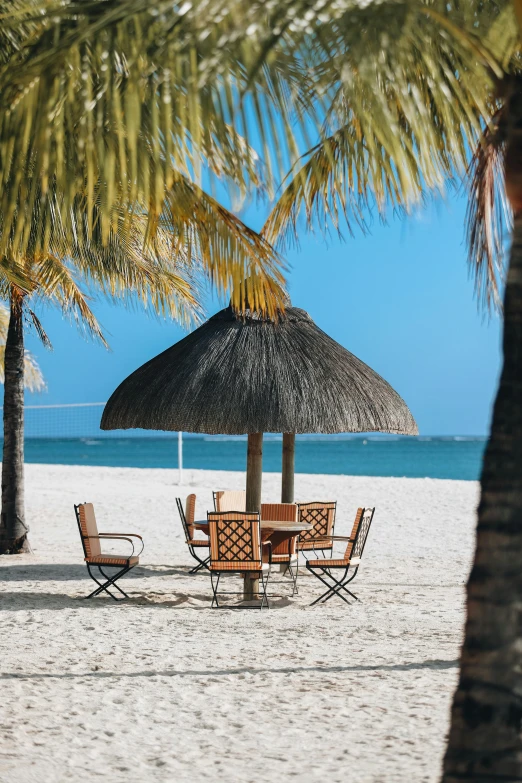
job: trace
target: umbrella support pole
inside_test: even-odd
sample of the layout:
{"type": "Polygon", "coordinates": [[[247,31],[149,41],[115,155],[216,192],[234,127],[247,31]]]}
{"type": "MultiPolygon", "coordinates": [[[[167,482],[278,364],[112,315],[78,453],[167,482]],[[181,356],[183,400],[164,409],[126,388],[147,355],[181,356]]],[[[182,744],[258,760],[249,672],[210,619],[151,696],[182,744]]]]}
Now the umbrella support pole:
{"type": "MultiPolygon", "coordinates": [[[[246,491],[246,511],[260,511],[261,505],[262,469],[263,433],[250,433],[248,437],[247,464],[246,491]]],[[[253,579],[246,573],[244,580],[244,600],[252,600],[259,597],[259,579],[253,579]]]]}
{"type": "Polygon", "coordinates": [[[245,574],[244,580],[243,599],[246,601],[250,601],[259,599],[259,578],[251,578],[249,574],[245,574]]]}
{"type": "Polygon", "coordinates": [[[281,503],[294,503],[294,485],[295,463],[295,433],[283,433],[282,462],[282,480],[281,503]]]}

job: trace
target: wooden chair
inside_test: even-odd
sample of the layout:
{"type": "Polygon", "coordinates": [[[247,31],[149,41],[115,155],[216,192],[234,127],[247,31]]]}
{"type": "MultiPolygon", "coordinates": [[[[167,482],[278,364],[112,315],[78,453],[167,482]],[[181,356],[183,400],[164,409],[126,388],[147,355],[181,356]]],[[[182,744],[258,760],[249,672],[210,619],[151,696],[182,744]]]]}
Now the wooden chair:
{"type": "MultiPolygon", "coordinates": [[[[260,526],[260,517],[258,512],[226,511],[228,512],[208,512],[208,517],[210,540],[210,562],[211,582],[213,594],[212,608],[221,608],[218,602],[218,594],[237,594],[237,592],[227,592],[219,591],[219,582],[222,574],[240,573],[251,578],[260,579],[262,584],[262,596],[259,609],[268,608],[267,589],[271,560],[269,547],[268,563],[263,563],[260,526]]],[[[242,608],[258,608],[246,606],[242,608]]]]}
{"type": "Polygon", "coordinates": [[[191,494],[187,496],[185,510],[180,498],[176,498],[176,502],[179,514],[183,527],[187,546],[192,557],[199,563],[189,571],[189,574],[194,574],[204,568],[208,570],[209,556],[203,559],[196,552],[201,552],[202,548],[209,548],[209,537],[201,539],[195,537],[195,529],[194,525],[195,517],[196,494],[191,494]]]}
{"type": "Polygon", "coordinates": [[[376,508],[359,508],[357,512],[350,537],[336,536],[331,536],[332,546],[334,541],[346,541],[347,545],[343,558],[333,559],[308,560],[306,564],[307,569],[322,582],[329,589],[310,605],[329,600],[332,596],[336,595],[346,602],[351,603],[341,594],[342,590],[358,601],[357,596],[346,587],[356,576],[359,568],[361,559],[374,514],[376,508]]]}
{"type": "Polygon", "coordinates": [[[298,521],[313,525],[313,529],[302,533],[299,538],[298,547],[298,551],[304,553],[312,551],[316,554],[319,550],[323,553],[332,551],[332,543],[331,538],[334,534],[335,519],[336,513],[336,502],[310,502],[306,503],[298,503],[298,521]]]}
{"type": "Polygon", "coordinates": [[[223,491],[213,491],[214,509],[216,512],[231,511],[246,511],[246,491],[236,491],[227,490],[223,491]]]}
{"type": "Polygon", "coordinates": [[[143,550],[143,540],[140,535],[129,533],[99,533],[97,526],[93,503],[83,503],[74,506],[78,527],[80,534],[84,553],[84,557],[89,575],[98,586],[87,598],[94,597],[103,591],[107,592],[114,600],[120,600],[108,588],[115,587],[124,597],[129,597],[115,582],[139,563],[139,556],[143,550]],[[125,555],[104,554],[101,550],[101,541],[109,539],[129,542],[132,547],[132,553],[125,555]],[[136,555],[134,552],[133,537],[141,540],[141,549],[136,555]],[[91,571],[94,566],[98,569],[105,582],[100,582],[91,571]],[[119,570],[111,577],[106,574],[103,568],[118,568],[119,570]]]}
{"type": "MultiPolygon", "coordinates": [[[[271,554],[271,559],[272,565],[277,564],[285,566],[285,573],[288,572],[292,580],[293,588],[292,597],[298,592],[297,584],[298,572],[298,545],[299,535],[295,535],[279,544],[272,545],[271,554]]],[[[263,503],[261,506],[261,520],[269,520],[283,522],[298,523],[298,506],[294,503],[263,503]]]]}

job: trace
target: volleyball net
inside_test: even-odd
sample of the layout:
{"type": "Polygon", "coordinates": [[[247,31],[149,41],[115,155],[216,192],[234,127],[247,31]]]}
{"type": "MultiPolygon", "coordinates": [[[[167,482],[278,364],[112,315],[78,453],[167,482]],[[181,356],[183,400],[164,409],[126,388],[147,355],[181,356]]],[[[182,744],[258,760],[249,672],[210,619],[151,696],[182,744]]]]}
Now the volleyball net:
{"type": "Polygon", "coordinates": [[[137,429],[104,431],[100,429],[100,422],[105,402],[93,402],[91,403],[80,403],[45,405],[31,405],[25,406],[25,437],[29,439],[38,438],[44,439],[95,438],[148,438],[178,438],[178,432],[153,431],[137,429]]]}
{"type": "MultiPolygon", "coordinates": [[[[27,405],[24,409],[24,432],[26,441],[32,441],[36,449],[47,448],[45,441],[72,441],[77,440],[97,442],[103,439],[156,438],[169,439],[177,442],[177,454],[178,482],[182,484],[183,468],[183,437],[181,432],[154,431],[137,429],[104,431],[99,428],[105,402],[94,402],[92,403],[79,403],[44,405],[27,405]]],[[[0,412],[3,416],[3,407],[0,412]]]]}

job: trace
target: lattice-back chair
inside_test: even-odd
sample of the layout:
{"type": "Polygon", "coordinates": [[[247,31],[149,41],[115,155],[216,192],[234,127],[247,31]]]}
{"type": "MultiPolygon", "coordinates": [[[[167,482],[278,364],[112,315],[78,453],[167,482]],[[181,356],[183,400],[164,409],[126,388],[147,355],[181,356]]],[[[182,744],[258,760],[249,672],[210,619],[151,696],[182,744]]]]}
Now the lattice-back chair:
{"type": "Polygon", "coordinates": [[[208,569],[208,564],[211,558],[201,551],[209,546],[209,540],[208,536],[204,538],[195,538],[195,531],[196,529],[194,524],[195,520],[196,494],[191,494],[187,496],[185,508],[184,510],[181,498],[176,498],[176,502],[179,514],[183,527],[187,546],[192,557],[199,563],[188,572],[193,575],[202,569],[208,569]],[[201,557],[196,553],[201,552],[201,557]]]}
{"type": "Polygon", "coordinates": [[[213,491],[214,508],[215,512],[234,511],[246,511],[246,491],[234,490],[227,490],[223,491],[213,491]]]}
{"type": "MultiPolygon", "coordinates": [[[[223,574],[240,573],[247,577],[261,580],[262,586],[262,596],[259,608],[268,607],[267,589],[271,558],[269,550],[268,563],[263,563],[259,512],[229,511],[223,512],[208,512],[208,518],[210,542],[210,569],[213,594],[212,608],[220,608],[217,595],[226,593],[219,591],[219,580],[223,574]]],[[[228,592],[227,594],[237,594],[237,592],[228,592]]]]}
{"type": "MultiPolygon", "coordinates": [[[[284,573],[288,573],[292,580],[293,588],[292,597],[298,592],[297,584],[298,572],[298,547],[299,534],[290,537],[280,536],[276,530],[272,537],[271,559],[272,565],[277,564],[283,567],[284,573]],[[283,538],[282,542],[277,540],[283,538]]],[[[298,506],[294,503],[261,503],[261,520],[266,521],[288,522],[290,524],[297,524],[298,520],[298,506]]]]}
{"type": "Polygon", "coordinates": [[[338,536],[331,536],[332,546],[334,541],[346,541],[347,545],[343,556],[339,558],[308,560],[306,564],[307,569],[327,587],[327,591],[312,603],[324,602],[335,595],[349,603],[341,591],[346,593],[356,600],[358,600],[357,596],[346,587],[356,577],[374,514],[375,508],[358,508],[350,537],[338,536]]]}
{"type": "Polygon", "coordinates": [[[98,531],[94,508],[92,503],[83,503],[74,506],[77,523],[81,538],[85,561],[89,575],[98,586],[87,598],[95,597],[103,591],[107,592],[114,600],[120,600],[108,588],[113,587],[125,597],[129,597],[115,582],[139,563],[139,556],[143,550],[143,540],[140,535],[129,533],[102,533],[98,531]],[[132,552],[126,555],[106,554],[102,552],[101,542],[110,539],[129,542],[132,547],[132,552]],[[135,555],[133,537],[141,540],[141,550],[135,555]],[[104,572],[103,568],[118,568],[119,570],[111,577],[104,572]],[[93,567],[97,568],[105,582],[99,581],[92,572],[93,567]]]}
{"type": "Polygon", "coordinates": [[[316,554],[319,551],[323,553],[332,551],[332,542],[330,537],[334,535],[334,531],[336,512],[336,502],[309,502],[307,503],[298,503],[298,521],[304,523],[313,525],[313,529],[300,534],[298,545],[298,551],[303,552],[306,558],[307,552],[312,551],[316,554]]]}

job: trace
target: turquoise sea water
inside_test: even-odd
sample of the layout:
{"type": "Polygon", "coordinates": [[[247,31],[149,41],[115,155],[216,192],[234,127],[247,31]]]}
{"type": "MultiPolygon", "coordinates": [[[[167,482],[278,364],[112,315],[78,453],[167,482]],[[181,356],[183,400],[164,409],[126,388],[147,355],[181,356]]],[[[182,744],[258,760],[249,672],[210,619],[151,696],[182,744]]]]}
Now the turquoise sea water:
{"type": "MultiPolygon", "coordinates": [[[[374,436],[360,437],[327,437],[315,438],[303,436],[296,442],[296,471],[302,473],[409,477],[475,480],[479,478],[483,453],[486,443],[486,439],[458,438],[391,438],[374,436]]],[[[135,437],[108,438],[26,438],[26,463],[40,463],[157,468],[177,468],[177,437],[135,437]]],[[[244,471],[246,464],[246,438],[185,437],[183,443],[184,468],[244,471]]],[[[281,468],[281,439],[265,437],[263,467],[267,472],[279,472],[281,468]]]]}

